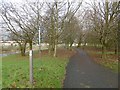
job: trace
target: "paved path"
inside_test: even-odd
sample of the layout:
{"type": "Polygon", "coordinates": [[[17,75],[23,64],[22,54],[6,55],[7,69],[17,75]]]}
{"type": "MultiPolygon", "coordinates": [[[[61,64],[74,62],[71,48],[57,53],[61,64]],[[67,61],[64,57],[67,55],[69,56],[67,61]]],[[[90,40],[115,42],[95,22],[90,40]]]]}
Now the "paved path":
{"type": "Polygon", "coordinates": [[[117,88],[118,86],[118,74],[116,73],[114,73],[110,70],[102,66],[97,64],[91,60],[91,59],[84,51],[77,49],[76,48],[77,53],[70,58],[70,60],[66,69],[67,69],[66,73],[66,77],[63,84],[63,88],[117,88]]]}

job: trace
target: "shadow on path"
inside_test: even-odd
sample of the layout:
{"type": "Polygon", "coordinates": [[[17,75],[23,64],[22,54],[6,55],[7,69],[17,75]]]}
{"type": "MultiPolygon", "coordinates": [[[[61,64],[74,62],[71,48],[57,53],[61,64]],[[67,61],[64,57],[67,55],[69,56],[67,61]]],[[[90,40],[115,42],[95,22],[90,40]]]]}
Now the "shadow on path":
{"type": "Polygon", "coordinates": [[[76,49],[76,54],[71,57],[66,69],[67,69],[66,73],[66,77],[63,84],[63,88],[118,88],[118,74],[113,72],[110,70],[92,61],[90,57],[83,51],[79,49],[76,49]]]}

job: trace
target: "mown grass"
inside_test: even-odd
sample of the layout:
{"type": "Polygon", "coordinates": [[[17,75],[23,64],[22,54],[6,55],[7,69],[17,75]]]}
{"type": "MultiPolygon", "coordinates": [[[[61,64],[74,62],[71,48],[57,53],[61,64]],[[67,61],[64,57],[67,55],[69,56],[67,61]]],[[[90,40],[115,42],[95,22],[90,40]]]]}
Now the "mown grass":
{"type": "MultiPolygon", "coordinates": [[[[102,56],[102,52],[99,48],[95,49],[94,47],[86,47],[86,49],[85,49],[92,58],[94,58],[95,61],[100,64],[106,67],[106,68],[110,68],[108,69],[114,70],[112,71],[118,73],[119,72],[118,69],[119,63],[117,55],[116,56],[114,51],[108,51],[104,52],[106,53],[106,59],[104,59],[100,56],[102,56]],[[98,50],[97,51],[97,49],[98,49],[98,50]]],[[[120,52],[119,53],[120,55],[120,52]]]]}
{"type": "MultiPolygon", "coordinates": [[[[93,56],[95,57],[95,59],[98,59],[98,60],[96,60],[97,62],[104,66],[108,68],[109,68],[114,71],[113,71],[118,73],[118,66],[119,64],[118,64],[119,63],[118,60],[116,60],[115,58],[111,57],[114,56],[114,52],[106,52],[106,54],[107,56],[106,56],[106,59],[101,58],[101,55],[102,53],[101,52],[98,52],[96,53],[94,52],[93,56]],[[111,56],[111,55],[113,55],[111,56]],[[96,54],[96,55],[95,55],[96,54]]],[[[92,53],[91,54],[92,54],[92,53]]]]}
{"type": "Polygon", "coordinates": [[[115,72],[118,73],[119,71],[118,70],[119,62],[115,61],[117,62],[113,62],[106,60],[102,61],[101,60],[100,64],[105,66],[106,67],[110,68],[111,69],[115,72]]]}
{"type": "Polygon", "coordinates": [[[30,85],[29,80],[29,58],[28,56],[24,57],[22,57],[19,55],[8,55],[10,56],[3,57],[2,62],[2,84],[3,88],[25,88],[29,87],[42,88],[61,88],[62,86],[62,82],[64,78],[65,74],[65,68],[67,64],[68,61],[67,58],[54,57],[48,56],[42,56],[41,58],[37,58],[39,57],[33,59],[33,63],[34,77],[34,82],[32,86],[30,85]]]}

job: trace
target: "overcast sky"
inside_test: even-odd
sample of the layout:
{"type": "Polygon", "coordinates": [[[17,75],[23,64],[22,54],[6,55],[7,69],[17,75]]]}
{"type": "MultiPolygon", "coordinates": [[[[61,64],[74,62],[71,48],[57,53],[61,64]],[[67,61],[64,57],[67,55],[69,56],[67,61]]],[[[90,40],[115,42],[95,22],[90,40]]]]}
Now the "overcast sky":
{"type": "MultiPolygon", "coordinates": [[[[0,0],[0,2],[4,1],[5,2],[23,3],[25,0],[0,0]]],[[[39,0],[40,2],[47,1],[47,2],[51,2],[55,0],[39,0]]],[[[81,0],[69,0],[70,1],[78,2],[81,1],[81,0]]],[[[82,0],[86,2],[91,2],[91,1],[94,1],[94,0],[82,0]]],[[[114,1],[115,2],[115,1],[120,1],[120,0],[108,0],[108,1],[114,1]]],[[[35,1],[35,0],[28,0],[28,1],[35,1]]],[[[65,1],[65,0],[58,0],[58,1],[65,1]]],[[[95,1],[102,1],[102,0],[95,0],[95,1]]],[[[66,0],[66,1],[68,1],[66,0]]]]}
{"type": "MultiPolygon", "coordinates": [[[[4,1],[4,2],[22,3],[25,2],[25,0],[0,0],[0,2],[3,2],[4,1]]],[[[39,0],[40,2],[51,2],[55,0],[39,0]]],[[[94,0],[83,0],[84,2],[90,2],[94,0]]],[[[78,2],[82,0],[69,0],[70,1],[78,2]]],[[[58,1],[67,1],[67,0],[58,0],[58,1]]],[[[35,1],[35,0],[28,0],[28,1],[35,1]]],[[[98,1],[98,0],[95,0],[98,1]]],[[[100,0],[99,1],[100,1],[100,0]]]]}
{"type": "MultiPolygon", "coordinates": [[[[0,0],[0,3],[5,2],[9,2],[14,3],[21,4],[25,2],[25,0],[0,0]]],[[[94,1],[94,0],[83,0],[82,7],[86,7],[86,6],[85,2],[90,3],[94,1]]],[[[55,0],[53,0],[38,0],[41,2],[51,2],[55,0]]],[[[68,0],[71,1],[78,2],[82,0],[68,0]]],[[[2,31],[1,28],[2,29],[0,25],[0,35],[1,36],[2,33],[1,32],[2,31]]],[[[95,1],[100,1],[98,2],[104,1],[106,0],[96,0],[95,1]]],[[[120,1],[120,0],[107,0],[110,1],[120,1]]],[[[68,1],[66,0],[57,0],[60,1],[68,1]]],[[[30,1],[36,1],[34,0],[27,0],[30,1]]],[[[1,18],[0,16],[0,20],[1,22],[1,18]]],[[[0,38],[1,38],[1,37],[0,37],[0,38]]]]}

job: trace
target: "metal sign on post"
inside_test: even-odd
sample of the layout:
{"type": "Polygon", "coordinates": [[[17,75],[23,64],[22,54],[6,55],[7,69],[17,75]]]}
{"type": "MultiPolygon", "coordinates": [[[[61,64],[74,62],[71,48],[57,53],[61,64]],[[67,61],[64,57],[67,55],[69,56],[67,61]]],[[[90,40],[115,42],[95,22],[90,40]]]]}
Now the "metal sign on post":
{"type": "Polygon", "coordinates": [[[31,49],[29,52],[29,58],[30,62],[29,60],[30,64],[30,82],[32,85],[33,81],[33,51],[31,49]]]}

